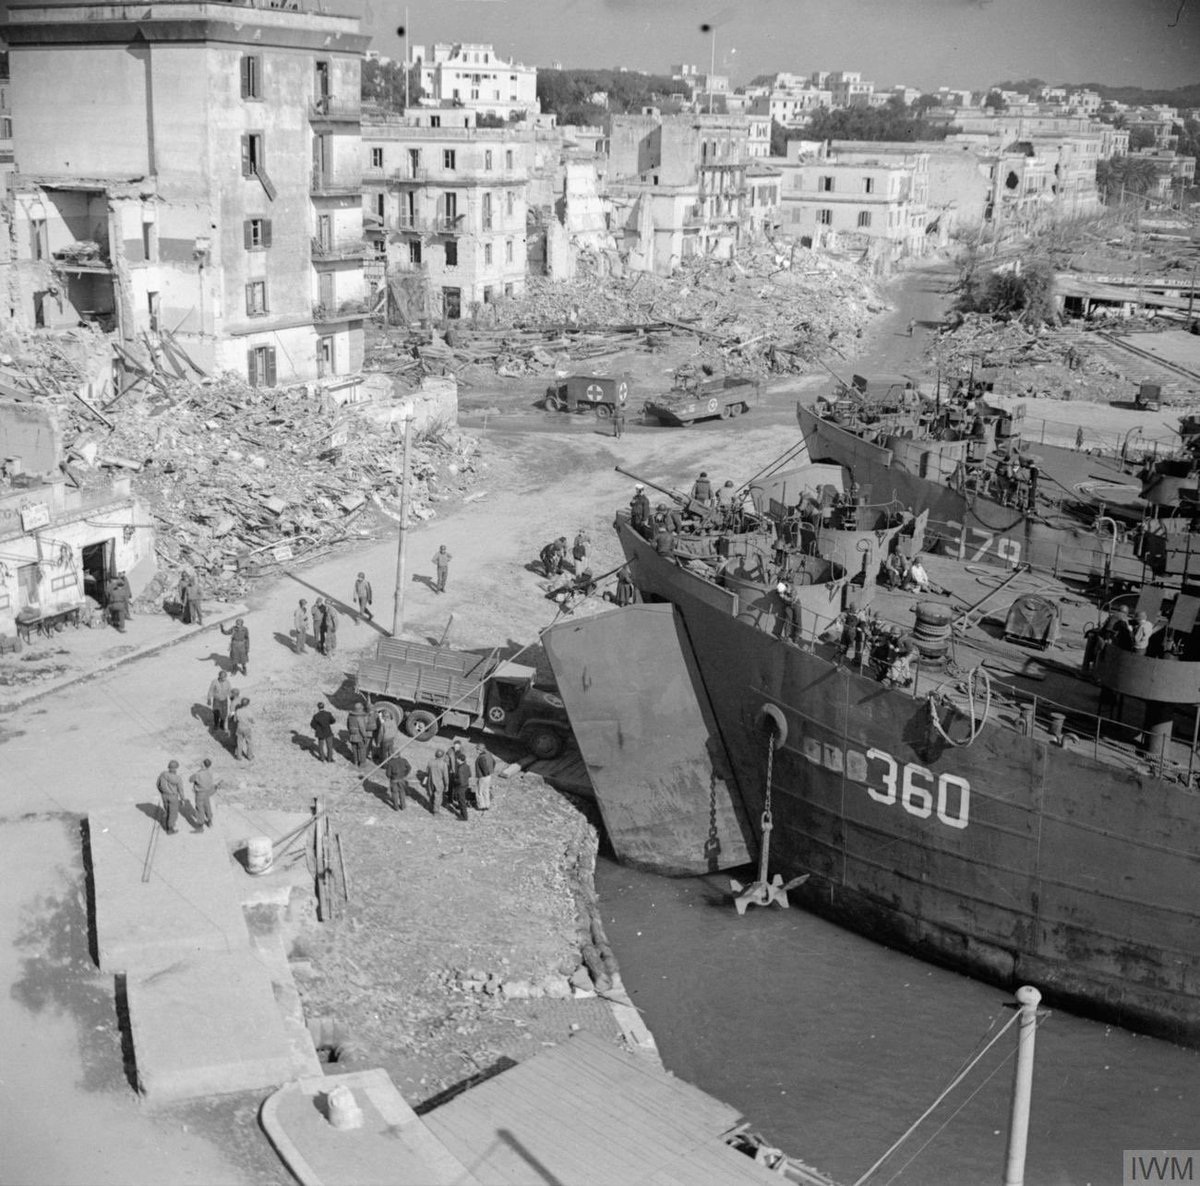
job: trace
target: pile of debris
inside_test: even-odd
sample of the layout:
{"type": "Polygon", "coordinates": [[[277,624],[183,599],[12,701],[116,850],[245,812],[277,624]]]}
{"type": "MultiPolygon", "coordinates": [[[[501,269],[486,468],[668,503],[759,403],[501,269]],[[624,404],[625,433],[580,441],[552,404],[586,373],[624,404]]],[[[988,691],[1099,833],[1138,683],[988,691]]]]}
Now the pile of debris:
{"type": "Polygon", "coordinates": [[[644,272],[563,282],[530,277],[524,294],[477,308],[443,335],[428,330],[388,331],[367,359],[372,368],[407,377],[482,364],[505,376],[537,375],[639,346],[651,350],[664,346],[671,335],[686,335],[696,340],[695,357],[722,370],[755,376],[804,370],[833,343],[855,337],[870,316],[888,306],[857,263],[797,248],[778,249],[768,244],[742,250],[735,258],[723,260],[700,256],[687,260],[670,279],[644,272]]]}
{"type": "MultiPolygon", "coordinates": [[[[244,593],[247,581],[282,565],[319,555],[339,542],[371,536],[380,522],[398,518],[402,478],[401,425],[390,379],[372,376],[336,396],[318,386],[253,387],[230,375],[194,382],[154,369],[140,396],[81,396],[91,358],[44,337],[5,368],[7,397],[53,404],[64,436],[67,480],[82,489],[104,485],[114,471],[130,475],[133,489],[153,513],[161,575],[141,595],[144,607],[172,598],[182,569],[197,571],[206,595],[231,600],[244,593]],[[31,365],[27,374],[17,369],[20,361],[31,365]]],[[[411,435],[409,513],[414,520],[430,519],[438,502],[455,497],[473,485],[480,462],[478,442],[456,431],[452,414],[411,435]]]]}

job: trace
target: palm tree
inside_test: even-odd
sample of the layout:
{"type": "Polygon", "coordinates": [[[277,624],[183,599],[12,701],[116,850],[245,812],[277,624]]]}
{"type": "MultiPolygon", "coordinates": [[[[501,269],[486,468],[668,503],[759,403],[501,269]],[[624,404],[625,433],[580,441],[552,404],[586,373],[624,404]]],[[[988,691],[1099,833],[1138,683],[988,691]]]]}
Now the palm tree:
{"type": "Polygon", "coordinates": [[[1127,196],[1143,196],[1158,187],[1159,171],[1154,161],[1146,157],[1125,155],[1100,162],[1097,166],[1097,183],[1106,203],[1111,204],[1121,201],[1127,196]]]}

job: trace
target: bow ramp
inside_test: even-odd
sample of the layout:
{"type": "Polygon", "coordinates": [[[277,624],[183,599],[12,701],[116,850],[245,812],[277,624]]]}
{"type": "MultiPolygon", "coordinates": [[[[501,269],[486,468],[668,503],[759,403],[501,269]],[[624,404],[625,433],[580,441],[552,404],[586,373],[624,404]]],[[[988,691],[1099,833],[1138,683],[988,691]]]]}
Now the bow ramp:
{"type": "Polygon", "coordinates": [[[642,604],[556,625],[543,633],[543,641],[599,802],[605,826],[618,858],[626,863],[669,875],[693,875],[742,865],[753,859],[752,833],[684,623],[677,610],[670,604],[642,604]]]}

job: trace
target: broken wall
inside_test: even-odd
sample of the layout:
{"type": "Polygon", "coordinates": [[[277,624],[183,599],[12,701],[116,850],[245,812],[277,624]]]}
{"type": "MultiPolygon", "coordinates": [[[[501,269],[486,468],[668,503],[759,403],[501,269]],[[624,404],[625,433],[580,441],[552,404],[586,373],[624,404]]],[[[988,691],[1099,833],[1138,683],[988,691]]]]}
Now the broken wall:
{"type": "Polygon", "coordinates": [[[28,474],[43,475],[57,473],[62,455],[62,433],[54,410],[31,402],[0,402],[0,462],[7,462],[10,458],[19,461],[21,471],[28,474]]]}

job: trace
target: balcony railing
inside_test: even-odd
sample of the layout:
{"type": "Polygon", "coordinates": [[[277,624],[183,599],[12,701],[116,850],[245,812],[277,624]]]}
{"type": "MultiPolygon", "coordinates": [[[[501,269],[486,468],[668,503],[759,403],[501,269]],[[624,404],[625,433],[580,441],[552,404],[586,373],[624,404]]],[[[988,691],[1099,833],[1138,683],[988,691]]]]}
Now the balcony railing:
{"type": "Polygon", "coordinates": [[[414,215],[402,214],[396,222],[396,229],[401,231],[420,232],[443,234],[462,234],[463,214],[449,219],[445,216],[425,215],[414,215]]]}
{"type": "Polygon", "coordinates": [[[363,258],[368,250],[368,244],[362,239],[341,241],[327,243],[313,237],[311,249],[313,260],[332,261],[363,258]]]}
{"type": "Polygon", "coordinates": [[[317,96],[310,101],[309,108],[310,119],[360,121],[362,108],[360,99],[329,96],[317,96]]]}
{"type": "Polygon", "coordinates": [[[328,305],[321,303],[313,304],[313,321],[318,324],[324,324],[357,318],[367,314],[367,305],[365,300],[356,299],[328,305]]]}
{"type": "Polygon", "coordinates": [[[318,195],[353,195],[360,194],[362,189],[362,173],[337,172],[332,174],[326,171],[313,171],[311,178],[311,193],[318,195]]]}

